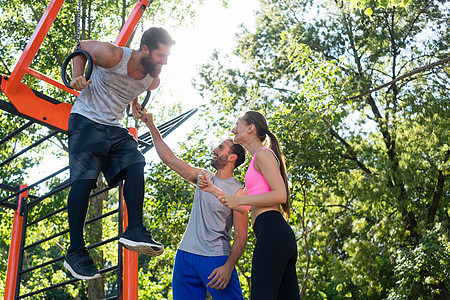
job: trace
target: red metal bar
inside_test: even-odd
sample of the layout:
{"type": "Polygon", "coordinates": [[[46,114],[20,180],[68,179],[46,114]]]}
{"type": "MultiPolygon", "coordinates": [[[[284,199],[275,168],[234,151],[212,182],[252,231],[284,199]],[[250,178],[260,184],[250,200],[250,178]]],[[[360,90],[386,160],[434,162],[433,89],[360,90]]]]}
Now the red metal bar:
{"type": "Polygon", "coordinates": [[[5,80],[2,80],[2,85],[1,87],[5,94],[16,108],[19,112],[38,120],[40,120],[48,124],[66,131],[68,130],[68,120],[72,106],[67,103],[61,103],[55,104],[38,97],[29,86],[21,82],[18,83],[19,89],[17,89],[15,93],[11,93],[7,86],[9,79],[5,80]]]}
{"type": "MultiPolygon", "coordinates": [[[[10,247],[9,251],[8,264],[6,278],[4,298],[6,300],[15,300],[15,295],[17,283],[17,277],[19,270],[19,261],[21,245],[21,238],[23,226],[24,218],[21,214],[22,214],[22,202],[27,201],[23,199],[28,197],[28,190],[18,195],[18,200],[17,202],[18,206],[14,213],[10,247]]],[[[25,185],[20,185],[19,188],[21,190],[27,187],[25,185]]]]}
{"type": "MultiPolygon", "coordinates": [[[[122,300],[134,300],[138,299],[138,252],[130,251],[124,248],[123,263],[123,291],[122,300]]],[[[124,219],[123,224],[124,232],[128,224],[128,215],[125,202],[124,201],[122,206],[124,219]]],[[[137,129],[129,127],[129,131],[137,140],[137,129]]],[[[123,184],[121,192],[123,196],[123,184]]],[[[121,198],[124,199],[124,197],[121,198]]]]}
{"type": "Polygon", "coordinates": [[[27,72],[28,74],[36,78],[44,81],[54,86],[71,94],[75,96],[77,96],[81,93],[73,89],[71,89],[67,87],[62,83],[51,78],[33,69],[29,68],[28,67],[27,72]]]}
{"type": "MultiPolygon", "coordinates": [[[[59,82],[48,77],[41,73],[30,68],[29,67],[61,8],[65,0],[51,0],[48,6],[27,45],[19,59],[10,77],[5,76],[0,88],[10,100],[19,112],[30,117],[44,122],[54,127],[67,131],[68,127],[68,119],[72,106],[66,103],[56,104],[50,102],[37,96],[29,87],[21,82],[26,72],[27,73],[37,78],[53,85],[58,88],[77,96],[79,92],[69,89],[59,82]]],[[[139,21],[143,13],[149,4],[149,0],[139,0],[136,4],[118,36],[115,43],[119,46],[125,46],[139,21]]]]}
{"type": "Polygon", "coordinates": [[[19,87],[19,84],[23,78],[27,70],[35,56],[48,32],[63,4],[65,0],[51,0],[48,6],[29,41],[17,63],[9,79],[10,85],[9,83],[8,89],[10,89],[10,93],[14,93],[19,87]]]}
{"type": "Polygon", "coordinates": [[[121,30],[115,42],[116,45],[122,47],[126,45],[130,37],[139,21],[142,16],[143,13],[148,6],[150,1],[146,0],[141,0],[136,3],[136,4],[127,20],[121,30]],[[142,10],[141,8],[144,4],[144,9],[142,10]]]}
{"type": "MultiPolygon", "coordinates": [[[[24,76],[27,72],[34,76],[38,75],[40,80],[45,75],[39,76],[36,71],[29,69],[30,65],[41,45],[63,4],[65,0],[51,0],[46,10],[40,20],[28,43],[18,61],[10,77],[4,77],[1,86],[2,90],[19,112],[38,120],[42,121],[67,132],[68,126],[68,118],[72,106],[66,103],[56,104],[50,102],[35,95],[31,88],[21,82],[24,76]]],[[[49,83],[54,84],[54,82],[49,83]]]]}

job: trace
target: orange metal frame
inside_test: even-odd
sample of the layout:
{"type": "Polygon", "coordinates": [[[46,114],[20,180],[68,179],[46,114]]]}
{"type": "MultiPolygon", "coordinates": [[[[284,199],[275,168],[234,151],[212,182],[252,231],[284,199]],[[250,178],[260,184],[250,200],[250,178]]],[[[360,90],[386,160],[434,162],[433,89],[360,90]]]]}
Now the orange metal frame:
{"type": "MultiPolygon", "coordinates": [[[[18,197],[17,204],[17,208],[14,213],[13,224],[12,229],[10,249],[9,248],[8,264],[6,278],[4,297],[5,300],[13,300],[15,297],[16,288],[19,269],[19,261],[22,238],[22,234],[24,218],[22,209],[28,195],[28,190],[16,196],[18,197]]],[[[19,190],[25,189],[27,185],[20,185],[19,190]]]]}
{"type": "MultiPolygon", "coordinates": [[[[36,95],[30,87],[21,82],[26,73],[76,96],[78,92],[68,88],[63,84],[37,71],[30,68],[31,63],[55,19],[65,0],[51,0],[47,8],[10,76],[3,76],[1,83],[1,89],[19,112],[30,118],[67,132],[70,111],[72,107],[70,104],[62,102],[58,104],[52,103],[36,95]]],[[[4,299],[14,299],[16,289],[20,247],[23,224],[23,217],[21,213],[22,203],[28,195],[27,191],[19,196],[18,207],[14,214],[13,226],[9,256],[5,290],[4,299]]],[[[121,299],[128,300],[138,299],[138,254],[124,249],[123,275],[124,287],[121,299]]],[[[119,46],[125,46],[145,10],[149,4],[149,0],[138,0],[115,42],[119,46]]],[[[124,220],[125,226],[129,222],[125,209],[124,220]]],[[[137,130],[130,128],[130,132],[137,138],[137,130]]],[[[20,189],[26,187],[21,185],[20,189]]]]}
{"type": "MultiPolygon", "coordinates": [[[[123,253],[123,285],[122,294],[121,300],[133,300],[138,299],[138,253],[126,249],[122,247],[124,252],[123,253]]],[[[122,205],[123,225],[124,231],[128,225],[128,215],[126,206],[123,195],[123,185],[121,185],[122,201],[122,205]]],[[[132,135],[137,139],[138,137],[138,133],[136,128],[130,127],[129,130],[132,135]]]]}
{"type": "MultiPolygon", "coordinates": [[[[26,73],[76,96],[80,93],[76,91],[68,88],[63,84],[37,71],[30,68],[31,63],[42,43],[61,8],[65,0],[51,0],[48,6],[10,76],[3,76],[1,83],[1,89],[19,112],[33,119],[65,131],[67,131],[69,114],[72,106],[67,103],[52,103],[37,96],[30,87],[21,82],[26,73]]],[[[148,0],[139,0],[136,4],[114,43],[119,46],[125,46],[149,2],[148,0]]]]}

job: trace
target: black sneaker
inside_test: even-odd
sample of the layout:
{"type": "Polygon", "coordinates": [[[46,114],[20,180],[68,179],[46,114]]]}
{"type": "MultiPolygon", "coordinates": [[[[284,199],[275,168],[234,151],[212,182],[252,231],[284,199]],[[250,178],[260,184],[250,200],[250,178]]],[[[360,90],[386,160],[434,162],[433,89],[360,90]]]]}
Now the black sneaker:
{"type": "Polygon", "coordinates": [[[119,243],[123,245],[126,249],[137,252],[143,254],[155,257],[160,255],[164,252],[164,248],[162,244],[153,240],[152,236],[149,231],[147,231],[145,227],[138,227],[130,230],[128,227],[119,240],[119,243]]]}
{"type": "Polygon", "coordinates": [[[65,257],[64,266],[74,277],[80,279],[84,280],[88,280],[102,277],[94,264],[93,259],[89,255],[89,251],[84,247],[80,247],[72,251],[68,251],[65,257]]]}

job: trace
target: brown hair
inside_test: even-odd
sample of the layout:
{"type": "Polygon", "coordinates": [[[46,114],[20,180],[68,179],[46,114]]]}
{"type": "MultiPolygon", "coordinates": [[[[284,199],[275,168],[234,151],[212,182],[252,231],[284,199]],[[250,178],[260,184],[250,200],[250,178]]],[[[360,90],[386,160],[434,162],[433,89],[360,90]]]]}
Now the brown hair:
{"type": "Polygon", "coordinates": [[[280,172],[284,182],[286,190],[287,196],[286,202],[281,205],[284,211],[286,219],[290,217],[290,193],[288,184],[287,175],[284,157],[281,152],[279,143],[277,138],[274,134],[270,132],[265,117],[261,113],[254,111],[247,111],[242,117],[248,125],[253,124],[255,125],[257,135],[262,142],[264,141],[267,135],[270,139],[270,149],[274,152],[278,159],[280,164],[280,172]]]}
{"type": "Polygon", "coordinates": [[[145,45],[148,47],[150,52],[156,49],[159,49],[159,43],[161,43],[167,46],[172,46],[176,43],[175,42],[170,35],[164,28],[158,27],[151,27],[142,34],[140,45],[140,50],[142,50],[142,46],[145,45]]]}
{"type": "Polygon", "coordinates": [[[244,147],[242,145],[234,143],[234,141],[230,138],[229,138],[225,140],[228,141],[232,143],[231,152],[232,154],[236,154],[237,156],[237,158],[235,162],[234,168],[236,168],[242,164],[245,160],[246,151],[244,147]]]}

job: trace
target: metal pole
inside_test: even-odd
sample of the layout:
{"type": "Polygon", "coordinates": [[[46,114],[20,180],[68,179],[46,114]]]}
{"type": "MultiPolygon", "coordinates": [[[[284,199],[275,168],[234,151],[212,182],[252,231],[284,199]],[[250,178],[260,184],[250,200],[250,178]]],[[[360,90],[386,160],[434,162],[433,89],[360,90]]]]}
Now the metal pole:
{"type": "MultiPolygon", "coordinates": [[[[28,190],[17,196],[17,208],[14,213],[13,224],[12,228],[11,241],[9,252],[8,263],[5,288],[4,299],[7,300],[15,300],[16,288],[18,284],[19,264],[20,253],[21,247],[23,227],[24,220],[23,211],[24,205],[28,196],[28,190]]],[[[19,189],[23,189],[27,186],[23,185],[20,185],[19,189]]]]}
{"type": "Polygon", "coordinates": [[[17,63],[9,79],[9,89],[11,93],[14,93],[25,74],[41,45],[49,30],[61,8],[65,0],[52,0],[49,4],[27,45],[17,63]]]}
{"type": "Polygon", "coordinates": [[[145,8],[149,6],[149,1],[147,0],[141,0],[136,3],[136,4],[124,25],[121,30],[114,44],[118,46],[125,46],[127,43],[132,34],[142,15],[145,10],[145,8]]]}
{"type": "MultiPolygon", "coordinates": [[[[124,248],[123,261],[123,296],[122,300],[133,300],[138,299],[138,252],[130,251],[124,248]]],[[[123,195],[123,185],[121,185],[120,193],[122,196],[122,206],[124,219],[123,220],[125,230],[128,225],[128,215],[123,195]]],[[[137,128],[129,128],[131,134],[137,139],[137,128]]]]}

